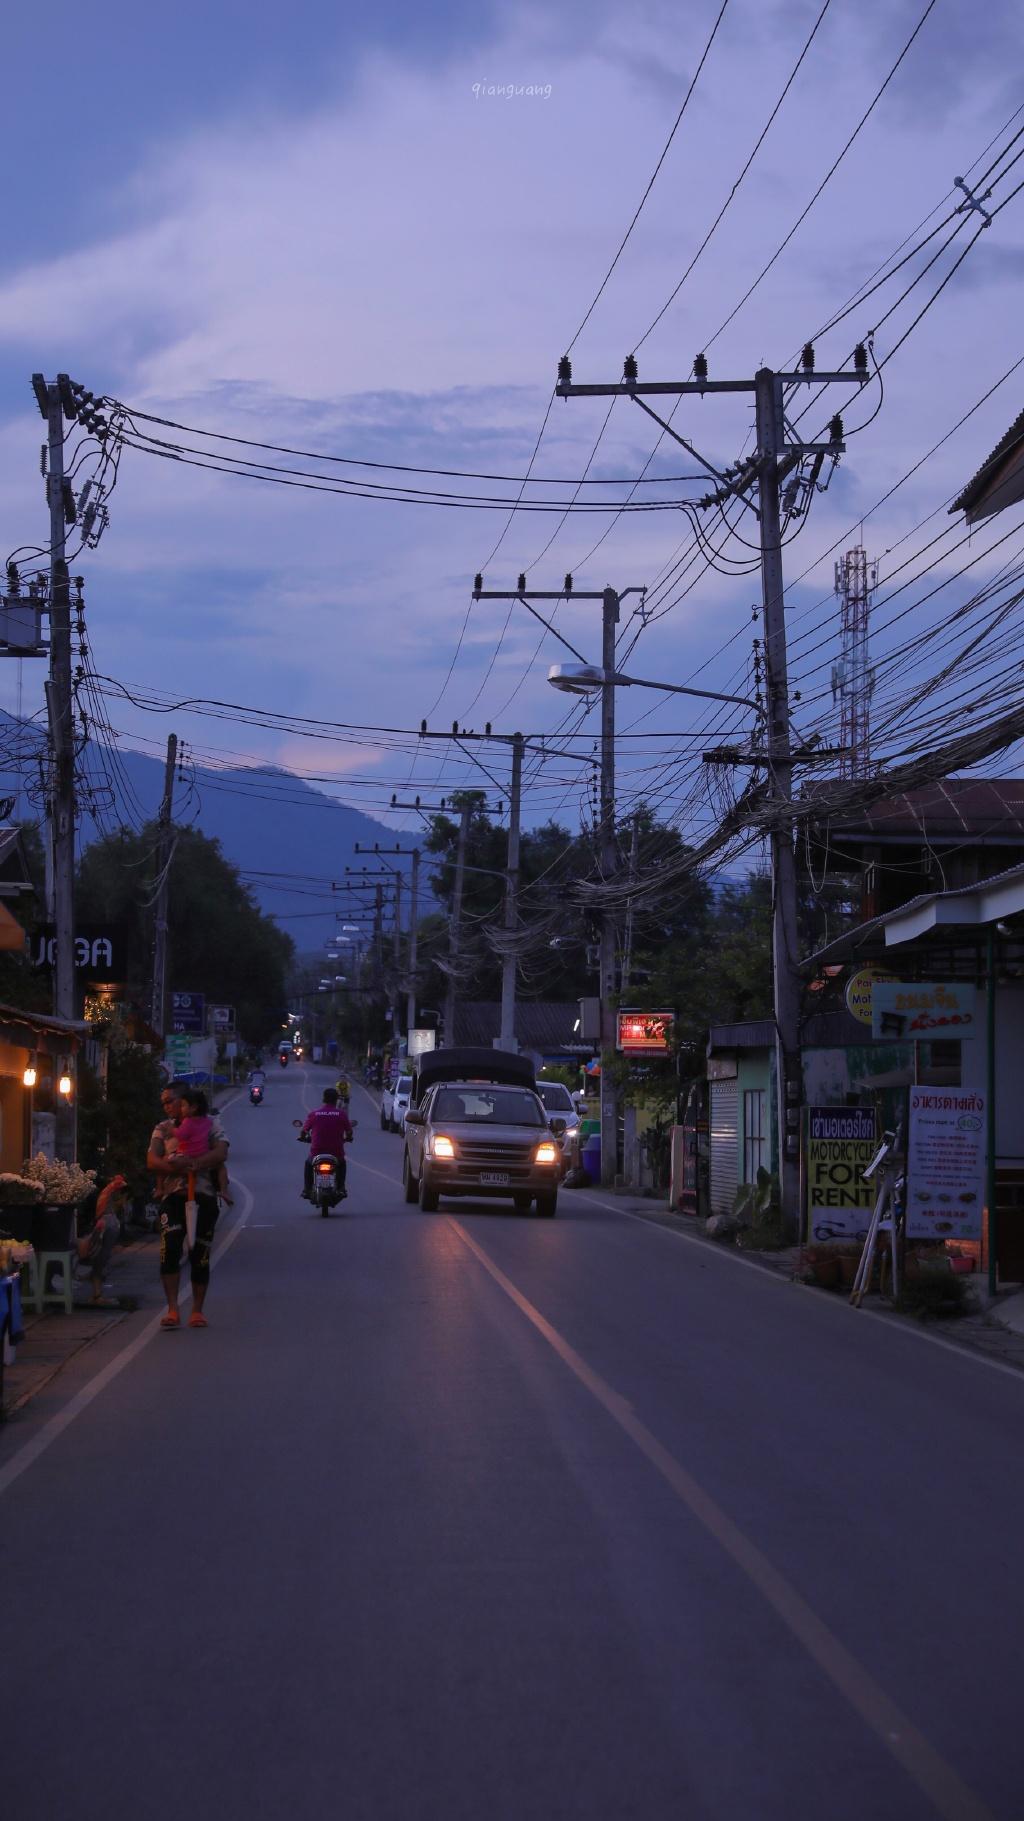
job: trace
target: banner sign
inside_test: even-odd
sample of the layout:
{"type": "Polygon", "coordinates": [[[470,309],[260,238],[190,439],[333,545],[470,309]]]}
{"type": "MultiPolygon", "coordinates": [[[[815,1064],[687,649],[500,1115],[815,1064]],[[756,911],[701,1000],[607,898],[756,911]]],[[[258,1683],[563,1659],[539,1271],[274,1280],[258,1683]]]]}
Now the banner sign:
{"type": "MultiPolygon", "coordinates": [[[[75,969],[97,980],[111,982],[123,979],[125,968],[125,946],[123,930],[101,925],[77,925],[75,937],[75,969]]],[[[49,924],[31,938],[30,963],[34,968],[54,967],[56,937],[54,926],[49,924]]]]}
{"type": "Polygon", "coordinates": [[[906,1233],[908,1238],[953,1239],[980,1239],[982,1230],[982,1211],[985,1199],[986,1149],[985,1097],[978,1092],[939,1088],[915,1087],[910,1090],[906,1233]]]}
{"type": "Polygon", "coordinates": [[[433,1051],[436,1046],[436,1029],[427,1027],[410,1029],[408,1033],[407,1052],[410,1058],[433,1051]]]}
{"type": "Polygon", "coordinates": [[[821,1241],[864,1233],[877,1191],[870,1182],[862,1181],[862,1172],[878,1148],[875,1112],[869,1108],[833,1106],[808,1108],[806,1175],[809,1237],[821,1241]]]}
{"type": "Polygon", "coordinates": [[[191,1035],[205,1035],[205,996],[201,994],[174,991],[171,995],[170,1026],[173,1033],[187,1033],[191,1035]]]}
{"type": "Polygon", "coordinates": [[[675,1011],[621,1011],[617,1012],[616,1049],[625,1055],[644,1056],[665,1056],[669,1054],[675,1022],[675,1011]]]}
{"type": "Polygon", "coordinates": [[[874,1037],[893,1040],[970,1039],[976,1035],[976,988],[971,984],[956,983],[946,984],[877,982],[872,997],[872,1032],[874,1037]]]}
{"type": "Polygon", "coordinates": [[[235,1010],[234,1006],[213,1005],[209,1006],[209,1029],[212,1034],[223,1033],[234,1030],[235,1024],[235,1010]]]}

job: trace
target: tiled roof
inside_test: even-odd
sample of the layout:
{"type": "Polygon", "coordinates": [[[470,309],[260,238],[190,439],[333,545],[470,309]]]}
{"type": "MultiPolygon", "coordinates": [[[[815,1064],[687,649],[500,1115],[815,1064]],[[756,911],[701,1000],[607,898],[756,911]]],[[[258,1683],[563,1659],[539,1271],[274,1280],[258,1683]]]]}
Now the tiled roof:
{"type": "Polygon", "coordinates": [[[850,836],[937,840],[1024,842],[1024,779],[947,778],[912,791],[878,800],[868,808],[829,819],[829,834],[838,838],[850,836]]]}
{"type": "Polygon", "coordinates": [[[962,510],[969,511],[983,492],[985,487],[1002,460],[1024,441],[1024,412],[1023,410],[949,509],[950,515],[962,510]]]}

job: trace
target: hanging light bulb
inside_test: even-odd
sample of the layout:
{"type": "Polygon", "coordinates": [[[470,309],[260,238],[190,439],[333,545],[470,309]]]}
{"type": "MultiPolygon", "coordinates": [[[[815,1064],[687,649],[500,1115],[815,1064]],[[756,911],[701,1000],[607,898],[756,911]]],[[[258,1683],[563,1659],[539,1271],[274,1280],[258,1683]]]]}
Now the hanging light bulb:
{"type": "Polygon", "coordinates": [[[72,1077],[66,1072],[61,1074],[58,1083],[58,1091],[61,1096],[65,1098],[71,1097],[72,1089],[72,1077]]]}
{"type": "Polygon", "coordinates": [[[25,1068],[23,1075],[23,1084],[27,1089],[31,1089],[35,1087],[37,1080],[37,1071],[35,1066],[31,1064],[25,1068]]]}

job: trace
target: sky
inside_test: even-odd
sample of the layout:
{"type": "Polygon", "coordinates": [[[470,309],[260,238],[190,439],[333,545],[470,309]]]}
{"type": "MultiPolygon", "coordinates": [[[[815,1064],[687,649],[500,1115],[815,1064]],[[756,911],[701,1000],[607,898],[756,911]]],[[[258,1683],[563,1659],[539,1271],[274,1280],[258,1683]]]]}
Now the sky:
{"type": "MultiPolygon", "coordinates": [[[[713,377],[749,377],[759,365],[791,366],[800,348],[905,241],[911,247],[962,199],[953,178],[985,169],[1024,123],[1023,22],[1012,0],[992,0],[982,33],[962,0],[939,0],[834,176],[752,296],[716,334],[808,204],[925,10],[926,0],[833,0],[750,169],[728,199],[820,11],[823,0],[730,0],[642,212],[591,314],[586,315],[664,149],[722,0],[544,5],[252,6],[192,0],[158,11],[99,0],[90,9],[59,3],[5,22],[7,145],[22,148],[0,259],[0,525],[8,550],[41,542],[47,531],[31,373],[67,371],[95,392],[183,424],[333,456],[522,477],[536,448],[534,501],[569,501],[579,478],[635,480],[653,454],[659,431],[636,405],[595,400],[549,401],[558,358],[571,343],[574,379],[613,382],[635,348],[642,378],[685,379],[705,347],[713,377]],[[656,319],[726,200],[727,212],[670,306],[656,319]],[[40,107],[59,44],[58,109],[40,107]]],[[[222,475],[125,449],[103,541],[80,560],[94,669],[137,692],[218,699],[291,716],[388,728],[564,729],[567,703],[546,685],[547,664],[571,656],[521,607],[469,600],[475,571],[502,590],[524,569],[536,589],[648,586],[649,625],[625,604],[623,649],[636,676],[747,694],[759,577],[691,564],[670,586],[694,536],[680,509],[622,515],[454,509],[334,495],[222,475]]],[[[883,505],[875,504],[1019,360],[1024,194],[999,213],[884,371],[861,400],[827,393],[802,427],[809,433],[843,406],[850,448],[786,553],[797,727],[830,731],[829,675],[840,635],[832,563],[861,537],[883,580],[947,526],[944,510],[1024,405],[1023,366],[883,505]]],[[[155,752],[172,727],[203,761],[281,763],[337,780],[337,794],[399,827],[410,820],[388,802],[486,780],[459,749],[320,738],[189,714],[148,714],[122,698],[107,705],[122,743],[155,752]]],[[[618,693],[623,800],[651,792],[686,831],[717,812],[713,783],[677,761],[686,735],[743,728],[742,715],[640,690],[618,693]]],[[[935,243],[815,344],[819,369],[839,364],[876,325],[875,356],[882,362],[951,265],[967,235],[926,274],[935,243]],[[920,282],[886,322],[879,320],[915,276],[920,282]]],[[[745,395],[683,400],[673,423],[720,470],[750,445],[750,399],[745,395]]],[[[929,550],[917,560],[945,610],[1010,556],[1006,524],[977,535],[963,580],[964,551],[929,550]]],[[[588,813],[590,772],[563,761],[529,767],[528,819],[588,813]]],[[[583,656],[598,657],[599,607],[582,601],[557,609],[557,626],[583,656]]],[[[886,642],[934,627],[940,605],[906,596],[914,612],[886,642]]],[[[649,474],[695,474],[690,453],[665,441],[649,474]]],[[[42,665],[23,665],[25,712],[42,705],[42,665]]],[[[702,491],[700,483],[665,483],[637,494],[661,502],[702,491]]],[[[0,667],[0,707],[16,705],[16,664],[0,667]]],[[[1024,177],[1024,161],[996,184],[991,209],[1024,177]]],[[[505,749],[487,760],[497,786],[508,773],[505,749]]]]}

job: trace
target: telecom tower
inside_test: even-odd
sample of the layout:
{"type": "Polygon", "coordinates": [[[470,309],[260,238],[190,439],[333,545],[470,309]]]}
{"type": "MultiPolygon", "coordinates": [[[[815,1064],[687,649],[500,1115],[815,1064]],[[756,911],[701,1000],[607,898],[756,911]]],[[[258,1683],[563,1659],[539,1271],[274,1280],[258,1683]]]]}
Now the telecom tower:
{"type": "Polygon", "coordinates": [[[877,562],[868,563],[864,547],[849,549],[835,567],[835,591],[841,601],[841,656],[832,669],[832,701],[840,703],[840,776],[863,777],[870,773],[870,704],[874,689],[874,674],[869,663],[869,629],[871,593],[877,585],[877,562]]]}

